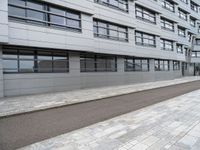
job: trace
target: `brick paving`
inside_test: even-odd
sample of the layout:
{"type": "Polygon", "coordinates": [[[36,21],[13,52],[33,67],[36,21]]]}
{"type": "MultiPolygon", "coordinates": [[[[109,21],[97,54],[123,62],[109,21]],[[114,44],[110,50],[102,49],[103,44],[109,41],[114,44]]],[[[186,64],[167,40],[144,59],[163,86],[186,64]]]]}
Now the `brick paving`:
{"type": "Polygon", "coordinates": [[[106,121],[102,122],[68,133],[19,149],[20,150],[89,150],[199,150],[200,148],[200,90],[198,90],[157,104],[123,115],[114,118],[106,121]]]}

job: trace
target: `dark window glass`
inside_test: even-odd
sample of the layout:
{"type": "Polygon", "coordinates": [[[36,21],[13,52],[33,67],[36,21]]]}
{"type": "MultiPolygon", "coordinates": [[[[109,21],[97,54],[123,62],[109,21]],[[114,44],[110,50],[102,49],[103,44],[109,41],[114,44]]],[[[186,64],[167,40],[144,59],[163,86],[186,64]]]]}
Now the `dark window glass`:
{"type": "Polygon", "coordinates": [[[115,56],[110,56],[97,54],[93,55],[89,54],[83,54],[80,56],[80,60],[81,72],[113,72],[117,71],[117,61],[115,56]]]}
{"type": "Polygon", "coordinates": [[[16,48],[10,48],[4,47],[3,50],[3,63],[4,73],[23,73],[40,72],[44,73],[59,72],[68,72],[69,70],[68,53],[66,52],[56,52],[36,50],[23,50],[16,48]],[[19,50],[14,50],[17,49],[19,50]]]}
{"type": "Polygon", "coordinates": [[[149,71],[149,59],[142,58],[128,57],[130,58],[125,58],[125,71],[149,71]]]}
{"type": "Polygon", "coordinates": [[[21,8],[10,6],[8,8],[9,15],[15,16],[24,17],[26,16],[26,13],[24,8],[21,8]]]}
{"type": "Polygon", "coordinates": [[[136,10],[135,8],[136,13],[136,17],[141,19],[145,21],[147,21],[151,23],[156,23],[156,13],[153,12],[143,7],[139,6],[136,5],[136,10]]]}
{"type": "Polygon", "coordinates": [[[139,45],[148,46],[152,47],[156,47],[156,37],[153,35],[137,31],[135,32],[135,36],[136,44],[139,45]]]}
{"type": "Polygon", "coordinates": [[[124,41],[128,41],[128,28],[126,27],[122,27],[124,26],[117,25],[103,21],[98,20],[94,20],[93,24],[94,36],[97,37],[106,38],[115,40],[124,41]]]}
{"type": "Polygon", "coordinates": [[[14,0],[17,2],[13,2],[13,0],[9,2],[9,7],[8,14],[10,19],[12,19],[29,23],[39,24],[39,25],[55,27],[64,29],[68,29],[76,31],[81,31],[81,13],[70,10],[63,8],[57,7],[47,3],[38,1],[37,2],[30,0],[24,0],[24,6],[20,0],[14,0]],[[20,3],[20,8],[19,6],[20,3]]]}
{"type": "Polygon", "coordinates": [[[155,68],[155,71],[169,71],[170,69],[170,65],[168,60],[155,60],[155,66],[154,64],[155,68]]]}
{"type": "Polygon", "coordinates": [[[180,70],[180,62],[178,61],[173,61],[173,70],[180,70]]]}
{"type": "Polygon", "coordinates": [[[9,3],[10,4],[22,6],[25,6],[25,1],[23,0],[10,0],[8,1],[9,3]]]}
{"type": "Polygon", "coordinates": [[[159,40],[161,41],[161,49],[164,50],[169,51],[173,51],[173,41],[163,39],[159,40]]]}
{"type": "Polygon", "coordinates": [[[96,2],[103,5],[116,9],[123,11],[128,12],[128,0],[93,0],[96,2]]]}

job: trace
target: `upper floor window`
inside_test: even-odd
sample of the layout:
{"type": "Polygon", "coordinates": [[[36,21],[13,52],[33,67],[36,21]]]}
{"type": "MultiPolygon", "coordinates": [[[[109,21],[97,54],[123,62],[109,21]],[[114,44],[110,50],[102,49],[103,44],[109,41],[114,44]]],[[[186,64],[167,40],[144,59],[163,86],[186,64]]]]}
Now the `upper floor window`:
{"type": "Polygon", "coordinates": [[[93,0],[96,2],[100,4],[105,5],[109,7],[123,11],[128,12],[128,0],[93,0]]]}
{"type": "Polygon", "coordinates": [[[8,14],[10,19],[14,20],[21,21],[28,23],[54,27],[58,28],[67,29],[75,31],[81,31],[81,14],[82,13],[71,10],[69,10],[65,8],[61,8],[53,5],[38,1],[26,0],[9,0],[8,14]]]}
{"type": "Polygon", "coordinates": [[[176,11],[175,10],[174,3],[172,1],[164,0],[162,2],[162,7],[172,12],[176,11]]]}
{"type": "Polygon", "coordinates": [[[149,71],[149,59],[142,58],[128,57],[126,58],[125,59],[125,71],[149,71]]]}
{"type": "Polygon", "coordinates": [[[196,39],[195,41],[195,45],[200,45],[200,39],[196,39]]]}
{"type": "Polygon", "coordinates": [[[180,18],[187,21],[187,13],[184,11],[180,9],[178,11],[179,18],[180,18]]]}
{"type": "Polygon", "coordinates": [[[184,37],[186,36],[186,32],[184,28],[180,27],[178,27],[178,35],[184,37]]]}
{"type": "Polygon", "coordinates": [[[164,29],[172,31],[174,31],[174,23],[173,22],[168,20],[164,18],[161,18],[161,28],[164,29]]]}
{"type": "Polygon", "coordinates": [[[69,65],[68,52],[56,50],[54,51],[43,50],[39,50],[31,48],[23,49],[16,47],[17,48],[9,47],[4,47],[3,50],[3,67],[4,73],[40,73],[65,72],[69,72],[69,65]]]}
{"type": "Polygon", "coordinates": [[[105,38],[110,39],[122,41],[128,41],[128,28],[123,26],[107,22],[98,20],[95,19],[93,23],[94,31],[94,36],[97,37],[105,38]]]}
{"type": "Polygon", "coordinates": [[[155,60],[155,71],[169,71],[170,69],[170,65],[168,60],[155,60]]]}
{"type": "Polygon", "coordinates": [[[190,17],[190,25],[194,27],[196,26],[196,19],[192,17],[190,17]]]}
{"type": "Polygon", "coordinates": [[[80,59],[80,64],[81,72],[116,72],[117,70],[117,58],[115,56],[109,55],[96,54],[84,53],[85,54],[81,54],[80,59]]]}
{"type": "Polygon", "coordinates": [[[155,35],[148,34],[143,32],[137,31],[135,32],[135,36],[136,44],[139,45],[148,46],[152,47],[156,47],[156,39],[155,35]]]}
{"type": "Polygon", "coordinates": [[[192,57],[196,58],[200,58],[200,51],[192,51],[192,57]]]}
{"type": "Polygon", "coordinates": [[[179,0],[181,1],[187,4],[188,4],[188,0],[179,0]]]}
{"type": "Polygon", "coordinates": [[[147,21],[151,23],[156,23],[156,13],[152,11],[150,11],[150,10],[140,6],[136,5],[136,11],[135,9],[136,13],[136,18],[137,18],[147,21]]]}
{"type": "Polygon", "coordinates": [[[194,12],[198,12],[198,5],[192,1],[191,2],[191,10],[196,11],[194,12]]]}
{"type": "Polygon", "coordinates": [[[177,44],[177,53],[183,53],[183,45],[179,44],[177,44]]]}
{"type": "Polygon", "coordinates": [[[173,51],[173,41],[162,39],[161,40],[161,49],[164,50],[169,51],[173,51]]]}

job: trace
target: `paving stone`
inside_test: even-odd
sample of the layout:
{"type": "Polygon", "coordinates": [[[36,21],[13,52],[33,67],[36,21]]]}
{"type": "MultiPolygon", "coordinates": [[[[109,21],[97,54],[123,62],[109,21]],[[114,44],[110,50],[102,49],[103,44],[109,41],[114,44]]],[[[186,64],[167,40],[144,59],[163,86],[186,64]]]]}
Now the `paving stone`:
{"type": "Polygon", "coordinates": [[[143,108],[139,110],[110,119],[90,126],[43,141],[22,148],[19,150],[58,150],[62,149],[69,150],[77,150],[81,149],[86,150],[200,150],[200,90],[197,90],[169,100],[150,106],[143,108]],[[165,111],[162,114],[162,108],[165,111]]]}

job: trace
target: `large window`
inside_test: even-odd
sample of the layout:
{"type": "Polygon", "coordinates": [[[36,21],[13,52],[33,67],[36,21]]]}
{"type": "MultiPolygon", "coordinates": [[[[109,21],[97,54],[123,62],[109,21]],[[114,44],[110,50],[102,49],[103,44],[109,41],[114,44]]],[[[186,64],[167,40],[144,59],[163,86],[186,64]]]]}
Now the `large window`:
{"type": "Polygon", "coordinates": [[[128,41],[128,31],[127,27],[122,26],[107,22],[98,20],[94,20],[93,24],[95,25],[93,25],[94,31],[94,36],[97,37],[111,39],[121,41],[128,41]]]}
{"type": "Polygon", "coordinates": [[[180,70],[180,62],[178,61],[173,61],[173,70],[180,70]]]}
{"type": "Polygon", "coordinates": [[[200,58],[200,51],[192,51],[192,57],[196,58],[200,58]]]}
{"type": "Polygon", "coordinates": [[[174,12],[175,9],[174,4],[172,1],[167,0],[163,0],[162,3],[162,7],[172,12],[174,12]]]}
{"type": "Polygon", "coordinates": [[[188,0],[179,0],[185,3],[186,4],[188,4],[188,0]]]}
{"type": "Polygon", "coordinates": [[[136,11],[135,9],[136,13],[136,18],[143,19],[141,20],[147,21],[151,23],[156,23],[156,13],[149,10],[143,7],[136,5],[136,11]]]}
{"type": "Polygon", "coordinates": [[[80,12],[73,11],[65,8],[62,8],[49,4],[40,1],[24,0],[9,0],[9,6],[8,11],[9,19],[21,21],[28,23],[36,24],[45,26],[58,27],[56,28],[69,29],[75,31],[81,31],[81,16],[80,12]]]}
{"type": "Polygon", "coordinates": [[[170,69],[169,61],[167,60],[155,60],[155,71],[169,71],[170,69]]]}
{"type": "Polygon", "coordinates": [[[179,44],[177,44],[177,53],[183,53],[183,45],[179,44]]]}
{"type": "Polygon", "coordinates": [[[186,30],[184,28],[180,27],[178,27],[178,35],[184,37],[186,36],[186,30]]]}
{"type": "Polygon", "coordinates": [[[149,59],[142,58],[128,57],[129,58],[125,58],[125,71],[149,71],[149,59]]]}
{"type": "Polygon", "coordinates": [[[178,11],[179,18],[180,18],[187,21],[187,13],[184,11],[180,9],[178,11]]]}
{"type": "Polygon", "coordinates": [[[191,2],[191,10],[196,11],[194,12],[198,12],[198,5],[192,1],[191,2]]]}
{"type": "Polygon", "coordinates": [[[139,45],[148,46],[152,47],[156,47],[156,40],[154,35],[149,34],[137,31],[135,32],[135,36],[136,44],[139,45]]]}
{"type": "Polygon", "coordinates": [[[128,0],[93,0],[96,2],[103,5],[116,9],[123,11],[128,12],[128,0]]]}
{"type": "Polygon", "coordinates": [[[159,40],[161,41],[161,49],[164,50],[169,51],[173,51],[173,41],[168,40],[164,39],[159,40]]]}
{"type": "Polygon", "coordinates": [[[84,53],[86,54],[81,54],[80,58],[80,62],[81,72],[116,72],[117,70],[117,58],[114,56],[106,55],[94,54],[84,53]]]}
{"type": "Polygon", "coordinates": [[[38,50],[35,49],[15,47],[4,47],[3,50],[3,69],[4,73],[42,73],[61,72],[69,72],[68,52],[62,51],[57,50],[52,52],[53,51],[42,50],[38,49],[38,50]]]}
{"type": "Polygon", "coordinates": [[[174,31],[174,23],[173,22],[168,20],[164,18],[161,18],[161,28],[166,30],[173,31],[174,31]]]}
{"type": "Polygon", "coordinates": [[[196,19],[192,17],[190,17],[190,25],[194,27],[196,26],[196,19]]]}

